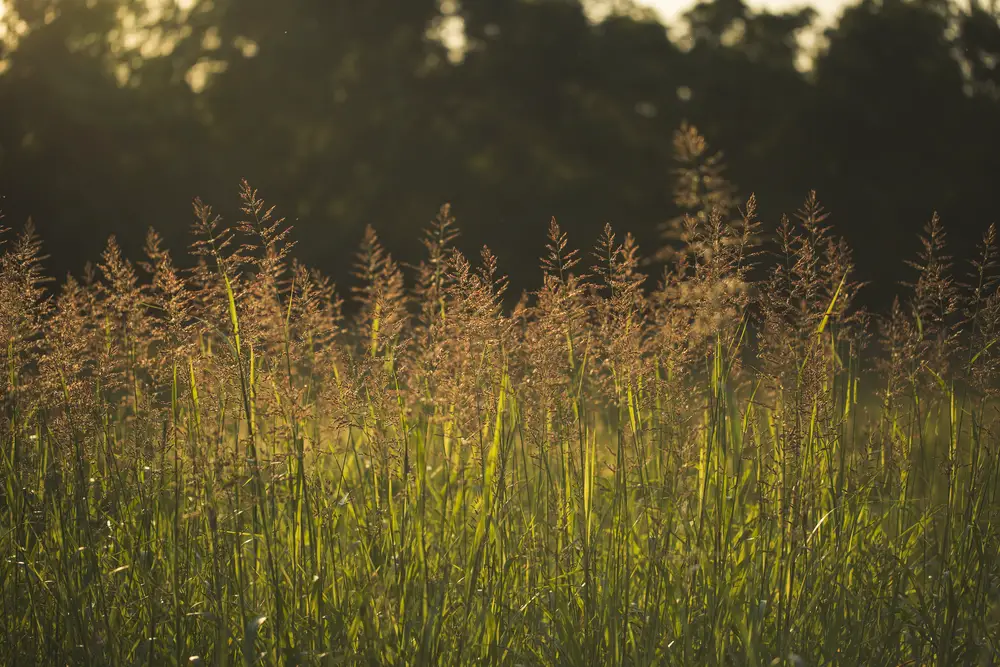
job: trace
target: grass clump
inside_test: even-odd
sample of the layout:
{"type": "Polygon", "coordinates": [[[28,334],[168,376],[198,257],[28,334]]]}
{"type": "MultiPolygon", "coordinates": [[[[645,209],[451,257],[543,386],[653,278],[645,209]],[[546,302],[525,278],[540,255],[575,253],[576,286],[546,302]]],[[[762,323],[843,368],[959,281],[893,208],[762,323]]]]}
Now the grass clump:
{"type": "Polygon", "coordinates": [[[689,214],[669,226],[672,250],[658,283],[648,285],[637,243],[607,227],[588,263],[554,220],[549,226],[541,287],[509,310],[499,262],[486,248],[474,264],[453,247],[458,227],[446,206],[423,238],[427,258],[410,272],[385,253],[373,229],[365,232],[348,309],[328,280],[292,260],[289,230],[245,183],[241,221],[230,229],[203,203],[195,202],[194,269],[181,271],[151,231],[142,263],[132,264],[111,239],[99,265],[50,296],[40,267],[41,247],[30,227],[5,246],[0,263],[0,334],[5,346],[0,504],[0,663],[11,665],[362,665],[994,665],[1000,650],[999,465],[996,402],[1000,318],[995,229],[987,231],[968,286],[954,277],[939,220],[929,222],[912,284],[887,316],[873,321],[852,305],[859,288],[847,246],[835,236],[814,194],[781,227],[775,247],[761,245],[753,197],[739,207],[716,167],[695,165],[705,147],[689,127],[677,135],[691,160],[677,196],[689,214]]]}

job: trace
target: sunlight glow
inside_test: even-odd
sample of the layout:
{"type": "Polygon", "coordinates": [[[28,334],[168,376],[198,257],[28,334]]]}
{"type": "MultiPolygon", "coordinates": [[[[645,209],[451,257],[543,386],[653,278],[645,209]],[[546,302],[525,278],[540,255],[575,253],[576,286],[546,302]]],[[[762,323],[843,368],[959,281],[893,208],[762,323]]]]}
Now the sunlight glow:
{"type": "MultiPolygon", "coordinates": [[[[798,41],[802,50],[797,56],[796,66],[801,72],[811,69],[814,59],[825,43],[823,35],[825,29],[833,25],[840,13],[850,2],[843,0],[746,0],[748,6],[752,12],[777,12],[792,11],[809,6],[816,10],[817,16],[811,27],[798,34],[798,41]]],[[[667,27],[672,38],[683,41],[684,31],[681,27],[684,14],[696,4],[693,0],[639,0],[639,4],[653,10],[667,27]]]]}
{"type": "MultiPolygon", "coordinates": [[[[794,10],[808,5],[813,7],[818,13],[820,22],[831,21],[847,3],[842,0],[753,0],[747,2],[748,6],[755,11],[765,10],[775,12],[794,10]]],[[[657,12],[665,23],[670,24],[678,22],[684,13],[695,4],[692,0],[641,0],[640,4],[646,5],[657,12]]]]}

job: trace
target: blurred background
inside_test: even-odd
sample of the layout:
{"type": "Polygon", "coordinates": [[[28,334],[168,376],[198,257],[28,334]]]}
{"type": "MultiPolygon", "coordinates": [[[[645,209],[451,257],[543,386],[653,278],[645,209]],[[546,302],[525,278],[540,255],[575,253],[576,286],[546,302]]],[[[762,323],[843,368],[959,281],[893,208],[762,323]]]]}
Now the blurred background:
{"type": "Polygon", "coordinates": [[[177,256],[188,244],[192,197],[200,196],[232,223],[238,215],[238,183],[244,177],[295,226],[299,258],[343,283],[350,282],[350,263],[365,225],[372,224],[398,260],[413,261],[420,254],[419,234],[444,202],[451,202],[463,233],[460,246],[474,255],[486,243],[496,252],[515,292],[536,286],[547,221],[555,215],[578,247],[591,247],[605,221],[635,234],[648,255],[660,247],[659,226],[679,213],[672,200],[672,136],[683,120],[694,124],[727,159],[727,175],[743,197],[756,192],[764,228],[773,230],[782,213],[794,213],[811,188],[833,214],[831,221],[853,246],[861,278],[874,281],[865,301],[884,308],[918,246],[916,235],[935,209],[942,215],[956,256],[968,258],[986,225],[1000,221],[995,206],[1000,177],[1000,9],[995,0],[870,0],[848,5],[829,0],[810,8],[779,0],[770,3],[601,0],[0,0],[0,206],[10,227],[32,217],[45,241],[50,274],[79,273],[87,260],[96,260],[110,233],[136,258],[148,227],[157,227],[177,256]]]}

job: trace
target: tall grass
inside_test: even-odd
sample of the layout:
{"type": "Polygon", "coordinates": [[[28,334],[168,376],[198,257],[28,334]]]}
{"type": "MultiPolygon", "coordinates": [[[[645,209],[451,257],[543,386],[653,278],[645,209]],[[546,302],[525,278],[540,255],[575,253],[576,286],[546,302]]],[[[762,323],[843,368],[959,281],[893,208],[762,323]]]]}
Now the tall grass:
{"type": "Polygon", "coordinates": [[[670,225],[666,268],[656,285],[647,284],[636,242],[607,228],[590,259],[579,255],[554,220],[549,227],[542,286],[508,310],[498,260],[486,249],[475,266],[453,247],[456,225],[446,206],[425,234],[426,261],[404,271],[367,230],[348,309],[327,280],[292,260],[289,230],[245,183],[241,221],[227,229],[206,204],[195,202],[195,270],[179,271],[151,231],[143,263],[131,264],[111,240],[98,267],[49,296],[40,266],[41,248],[30,227],[8,243],[0,261],[0,333],[5,344],[0,505],[0,662],[9,665],[473,665],[994,665],[1000,652],[1000,490],[996,400],[1000,316],[995,233],[990,227],[969,280],[956,280],[937,217],[928,224],[913,283],[886,317],[870,318],[852,305],[858,290],[848,247],[834,235],[814,194],[768,245],[761,242],[752,198],[739,207],[699,136],[689,128],[678,133],[678,201],[689,213],[670,225]]]}

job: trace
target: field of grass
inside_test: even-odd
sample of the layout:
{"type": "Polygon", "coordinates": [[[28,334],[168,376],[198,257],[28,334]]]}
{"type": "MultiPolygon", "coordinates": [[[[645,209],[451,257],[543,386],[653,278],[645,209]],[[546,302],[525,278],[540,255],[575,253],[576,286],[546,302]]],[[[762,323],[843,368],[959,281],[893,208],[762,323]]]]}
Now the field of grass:
{"type": "Polygon", "coordinates": [[[293,262],[286,228],[245,184],[241,222],[227,230],[206,205],[195,203],[195,270],[180,271],[151,232],[144,261],[132,265],[111,241],[96,270],[49,293],[30,228],[0,248],[0,333],[4,346],[0,425],[0,665],[992,665],[1000,663],[1000,439],[996,407],[1000,294],[992,227],[970,272],[948,260],[939,221],[928,224],[911,285],[885,317],[858,311],[849,251],[828,226],[813,195],[775,239],[760,240],[752,201],[728,207],[709,169],[680,174],[679,201],[689,208],[660,277],[647,279],[635,242],[607,229],[592,255],[576,254],[554,220],[549,229],[542,285],[513,308],[505,307],[501,272],[488,250],[473,263],[452,248],[456,228],[446,207],[426,232],[424,263],[400,269],[368,231],[358,257],[356,285],[345,304],[325,278],[293,262]]]}

